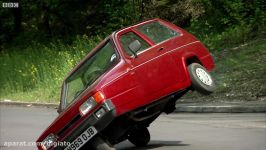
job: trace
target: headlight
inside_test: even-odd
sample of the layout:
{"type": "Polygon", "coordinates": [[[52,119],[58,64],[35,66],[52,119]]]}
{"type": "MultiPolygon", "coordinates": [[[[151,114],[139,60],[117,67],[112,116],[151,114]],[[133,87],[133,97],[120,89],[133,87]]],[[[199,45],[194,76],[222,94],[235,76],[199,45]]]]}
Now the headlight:
{"type": "Polygon", "coordinates": [[[83,117],[85,115],[94,108],[97,104],[93,97],[90,97],[89,99],[82,104],[79,108],[80,113],[83,117]]]}
{"type": "Polygon", "coordinates": [[[90,111],[99,103],[105,99],[105,96],[99,91],[97,92],[86,101],[79,107],[80,114],[83,116],[87,114],[90,111]]]}
{"type": "Polygon", "coordinates": [[[52,133],[50,134],[41,142],[41,146],[43,150],[47,150],[48,149],[52,146],[53,146],[56,141],[57,141],[57,137],[53,134],[52,133]]]}

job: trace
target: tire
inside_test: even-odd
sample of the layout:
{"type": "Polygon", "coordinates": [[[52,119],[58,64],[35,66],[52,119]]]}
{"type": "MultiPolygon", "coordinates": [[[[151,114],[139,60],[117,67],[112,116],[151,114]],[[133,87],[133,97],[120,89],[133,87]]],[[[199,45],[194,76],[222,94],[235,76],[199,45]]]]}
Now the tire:
{"type": "Polygon", "coordinates": [[[133,144],[138,147],[143,147],[147,145],[149,143],[150,139],[150,134],[147,128],[145,127],[143,128],[139,128],[133,129],[129,135],[128,140],[133,144]]]}
{"type": "Polygon", "coordinates": [[[99,136],[96,136],[91,142],[91,147],[95,150],[116,150],[116,148],[112,147],[114,146],[110,144],[110,143],[99,136]]]}
{"type": "Polygon", "coordinates": [[[214,92],[216,88],[214,81],[209,72],[201,65],[197,63],[193,63],[188,66],[188,70],[192,84],[192,87],[197,91],[202,94],[207,95],[208,95],[214,92]]]}

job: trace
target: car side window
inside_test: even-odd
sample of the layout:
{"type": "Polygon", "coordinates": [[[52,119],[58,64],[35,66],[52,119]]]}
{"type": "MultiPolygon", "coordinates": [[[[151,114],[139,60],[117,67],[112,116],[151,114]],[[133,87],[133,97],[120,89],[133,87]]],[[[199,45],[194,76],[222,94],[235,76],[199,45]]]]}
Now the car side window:
{"type": "Polygon", "coordinates": [[[137,28],[137,30],[144,34],[153,41],[157,44],[158,43],[171,38],[176,36],[180,35],[180,33],[158,22],[153,22],[151,23],[145,24],[137,28]]]}
{"type": "Polygon", "coordinates": [[[131,43],[136,40],[138,40],[140,42],[141,46],[141,48],[137,51],[139,52],[144,50],[148,48],[149,47],[151,46],[145,41],[137,35],[136,34],[132,32],[127,32],[129,33],[124,34],[120,37],[120,41],[122,45],[122,46],[125,51],[129,56],[133,56],[133,54],[129,47],[130,43],[131,43]]]}

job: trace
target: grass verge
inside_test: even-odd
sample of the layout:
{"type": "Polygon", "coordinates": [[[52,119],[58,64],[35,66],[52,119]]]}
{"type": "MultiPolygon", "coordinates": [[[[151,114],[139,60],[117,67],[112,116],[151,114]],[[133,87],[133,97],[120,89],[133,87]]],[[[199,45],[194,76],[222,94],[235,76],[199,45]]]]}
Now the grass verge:
{"type": "MultiPolygon", "coordinates": [[[[65,45],[59,42],[55,44],[43,45],[37,43],[33,43],[22,50],[15,47],[1,52],[0,57],[1,66],[0,67],[1,72],[0,77],[0,100],[9,99],[19,101],[45,103],[58,103],[59,99],[62,81],[67,74],[77,63],[82,58],[97,44],[100,39],[99,38],[91,39],[85,36],[83,37],[79,37],[70,45],[65,45]]],[[[209,101],[234,100],[242,100],[246,101],[253,100],[265,100],[266,94],[266,88],[265,86],[266,80],[265,76],[266,72],[266,39],[257,39],[245,43],[236,47],[213,52],[216,60],[216,67],[213,73],[212,73],[216,81],[218,87],[215,93],[209,96],[202,96],[194,92],[185,96],[185,99],[209,101]]]]}
{"type": "Polygon", "coordinates": [[[198,93],[194,92],[185,96],[184,99],[190,99],[193,101],[248,101],[266,101],[266,85],[265,87],[266,80],[265,76],[266,72],[266,39],[256,39],[243,44],[236,47],[230,48],[225,49],[220,51],[216,51],[213,53],[215,58],[216,63],[216,67],[212,74],[216,81],[217,87],[216,92],[209,96],[202,96],[198,93]]]}
{"type": "Polygon", "coordinates": [[[42,103],[46,102],[51,103],[58,103],[61,89],[61,85],[64,78],[71,69],[97,44],[100,39],[98,38],[90,39],[86,36],[81,37],[77,37],[75,41],[70,45],[66,45],[59,41],[47,45],[36,43],[32,43],[22,49],[14,46],[7,50],[0,52],[0,61],[1,63],[0,68],[1,72],[0,77],[0,100],[9,99],[17,101],[37,102],[42,103]]]}

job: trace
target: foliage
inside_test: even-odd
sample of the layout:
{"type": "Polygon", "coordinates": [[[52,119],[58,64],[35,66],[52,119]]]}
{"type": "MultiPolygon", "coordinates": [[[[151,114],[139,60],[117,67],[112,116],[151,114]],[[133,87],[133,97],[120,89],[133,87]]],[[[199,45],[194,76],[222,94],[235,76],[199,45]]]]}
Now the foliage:
{"type": "Polygon", "coordinates": [[[230,47],[234,44],[244,43],[249,39],[253,38],[259,34],[265,36],[265,25],[266,21],[265,12],[265,4],[260,0],[256,1],[234,0],[229,1],[211,0],[202,0],[205,10],[205,12],[198,18],[192,19],[191,24],[188,28],[191,32],[197,35],[199,39],[203,40],[211,49],[219,48],[230,47]]]}
{"type": "Polygon", "coordinates": [[[255,101],[266,101],[266,89],[265,85],[266,79],[262,77],[265,75],[266,65],[266,46],[265,39],[255,39],[239,46],[231,48],[227,48],[222,51],[216,51],[214,54],[216,62],[216,66],[214,72],[212,72],[212,76],[214,77],[217,88],[215,92],[211,95],[207,97],[201,95],[196,92],[190,94],[185,96],[184,99],[191,100],[192,102],[196,100],[201,101],[255,101]]]}
{"type": "Polygon", "coordinates": [[[25,48],[23,51],[20,51],[15,48],[11,49],[7,52],[8,51],[2,51],[0,56],[0,60],[2,63],[0,66],[1,73],[0,76],[0,82],[1,86],[0,91],[0,98],[10,98],[20,100],[21,98],[29,100],[44,101],[53,102],[57,102],[59,98],[60,94],[59,94],[62,82],[67,73],[97,44],[101,40],[98,38],[90,39],[86,36],[82,37],[78,36],[72,45],[65,45],[59,41],[55,43],[51,43],[47,45],[43,45],[38,43],[34,43],[25,48]]]}
{"type": "Polygon", "coordinates": [[[252,100],[265,99],[266,93],[266,88],[264,84],[266,82],[266,78],[262,78],[266,72],[266,50],[265,52],[266,46],[266,39],[258,39],[251,41],[237,47],[231,48],[226,49],[219,53],[216,53],[217,66],[214,72],[214,76],[217,78],[218,82],[217,82],[219,87],[216,93],[222,93],[224,97],[232,98],[233,99],[252,100]]]}
{"type": "Polygon", "coordinates": [[[147,19],[158,17],[172,22],[187,29],[203,39],[210,35],[223,33],[232,28],[241,28],[248,27],[251,33],[255,34],[265,29],[265,24],[266,20],[265,13],[266,7],[263,0],[253,0],[249,1],[243,0],[178,0],[180,1],[172,0],[100,0],[102,1],[94,0],[89,1],[83,0],[50,0],[40,1],[24,0],[19,2],[19,9],[11,9],[5,8],[0,10],[1,23],[0,28],[1,32],[0,39],[6,46],[11,44],[15,41],[20,42],[25,40],[30,41],[33,39],[42,42],[51,39],[65,39],[62,41],[72,41],[74,35],[84,35],[93,36],[98,35],[105,36],[113,31],[125,26],[147,19]]]}
{"type": "MultiPolygon", "coordinates": [[[[0,98],[5,98],[33,100],[50,100],[50,102],[54,102],[58,100],[62,80],[75,64],[104,37],[117,29],[145,20],[158,17],[171,22],[186,29],[206,44],[207,47],[215,54],[224,53],[228,48],[243,44],[255,38],[265,38],[266,24],[266,19],[265,15],[266,5],[263,0],[174,0],[93,0],[88,1],[84,0],[46,0],[42,1],[24,0],[19,1],[19,8],[0,8],[0,59],[1,63],[0,67],[1,71],[0,78],[0,98]]],[[[8,0],[0,0],[0,3],[6,2],[8,0]]],[[[239,64],[237,57],[233,57],[239,64]]],[[[226,78],[231,78],[229,74],[226,78]]]]}
{"type": "Polygon", "coordinates": [[[3,23],[0,27],[1,32],[0,41],[7,43],[14,41],[23,41],[22,39],[30,41],[34,39],[42,42],[52,38],[58,38],[62,39],[69,38],[78,34],[85,34],[89,36],[100,34],[105,36],[106,35],[117,29],[130,24],[135,21],[139,13],[136,13],[135,1],[115,0],[100,0],[102,1],[94,0],[89,1],[83,0],[50,0],[40,1],[24,0],[19,2],[19,9],[10,9],[6,8],[0,10],[0,16],[3,23]]]}

